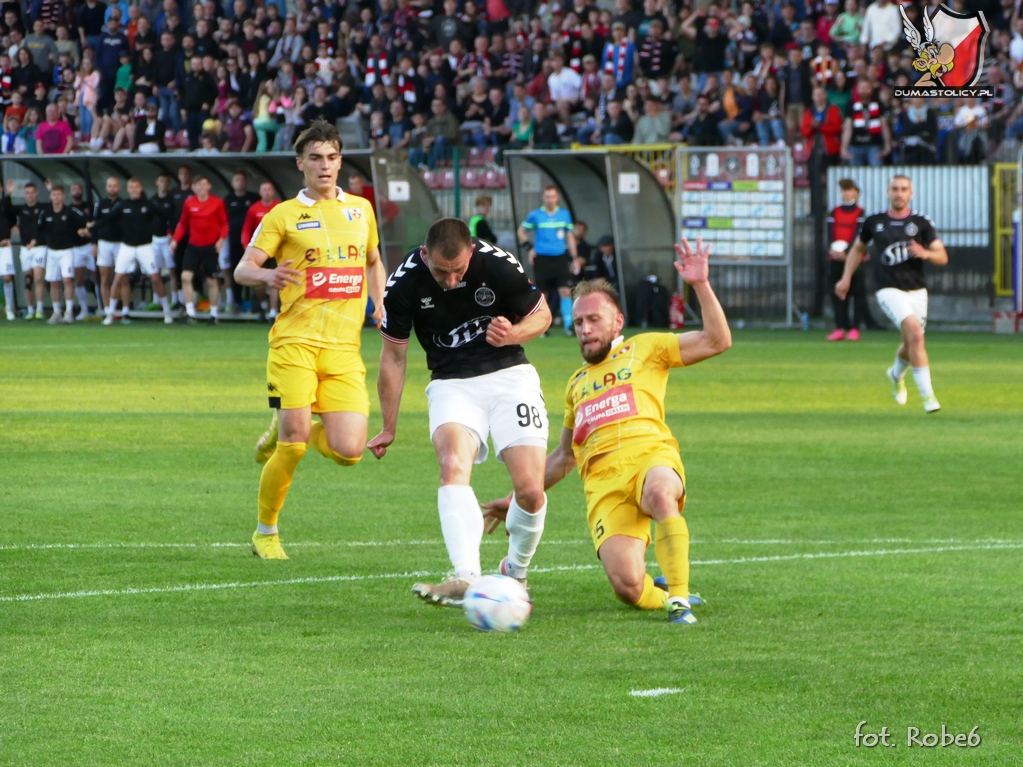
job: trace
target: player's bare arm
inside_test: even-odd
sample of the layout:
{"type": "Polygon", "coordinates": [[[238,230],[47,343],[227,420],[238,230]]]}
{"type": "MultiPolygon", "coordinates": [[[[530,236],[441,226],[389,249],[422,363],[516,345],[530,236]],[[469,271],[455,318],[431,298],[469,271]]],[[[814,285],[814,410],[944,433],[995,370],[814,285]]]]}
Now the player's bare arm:
{"type": "Polygon", "coordinates": [[[386,453],[388,446],[394,442],[401,398],[404,386],[407,362],[407,344],[398,344],[384,339],[380,360],[377,386],[382,414],[383,425],[380,433],[366,445],[377,459],[381,459],[386,453]]]}
{"type": "Polygon", "coordinates": [[[847,296],[851,286],[852,277],[857,269],[860,265],[867,250],[866,245],[858,236],[849,252],[846,260],[842,278],[835,286],[834,290],[837,296],[843,299],[847,296]]]}
{"type": "Polygon", "coordinates": [[[695,251],[685,237],[681,243],[674,246],[678,257],[674,265],[682,280],[690,286],[699,300],[702,312],[703,330],[679,334],[679,349],[682,362],[688,366],[718,355],[730,348],[732,339],[726,316],[709,282],[709,262],[710,244],[704,245],[698,238],[695,251]]]}
{"type": "Polygon", "coordinates": [[[935,239],[930,245],[925,247],[915,240],[910,242],[908,250],[913,257],[930,262],[938,266],[943,266],[947,264],[949,260],[947,251],[943,243],[940,239],[935,239]]]}
{"type": "Polygon", "coordinates": [[[253,287],[265,285],[277,289],[282,289],[289,284],[302,285],[302,273],[288,267],[293,262],[289,260],[272,270],[262,268],[263,264],[271,257],[263,250],[249,245],[234,272],[234,279],[238,284],[253,287]]]}
{"type": "MultiPolygon", "coordinates": [[[[563,427],[559,444],[547,457],[545,466],[544,487],[545,491],[554,486],[575,469],[576,461],[572,446],[572,430],[563,427]]],[[[506,517],[513,496],[510,492],[507,496],[481,504],[484,514],[484,521],[488,535],[494,533],[506,517]]]]}
{"type": "Polygon", "coordinates": [[[551,326],[552,316],[545,299],[541,297],[542,304],[537,311],[523,318],[517,323],[513,323],[507,318],[503,316],[496,317],[487,328],[486,339],[489,344],[496,347],[511,345],[520,345],[539,337],[551,326]]]}
{"type": "Polygon", "coordinates": [[[387,273],[379,248],[375,248],[367,253],[366,277],[369,296],[373,303],[373,318],[378,326],[382,322],[384,314],[383,301],[387,278],[387,273]]]}

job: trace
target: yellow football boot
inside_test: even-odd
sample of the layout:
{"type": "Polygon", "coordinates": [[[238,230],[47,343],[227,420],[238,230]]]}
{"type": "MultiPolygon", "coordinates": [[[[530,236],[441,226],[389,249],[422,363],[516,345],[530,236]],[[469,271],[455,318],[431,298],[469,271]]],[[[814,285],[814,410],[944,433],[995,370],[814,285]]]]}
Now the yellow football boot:
{"type": "Polygon", "coordinates": [[[266,535],[260,534],[257,530],[252,537],[252,551],[254,555],[262,559],[288,559],[281,545],[278,534],[266,535]]]}

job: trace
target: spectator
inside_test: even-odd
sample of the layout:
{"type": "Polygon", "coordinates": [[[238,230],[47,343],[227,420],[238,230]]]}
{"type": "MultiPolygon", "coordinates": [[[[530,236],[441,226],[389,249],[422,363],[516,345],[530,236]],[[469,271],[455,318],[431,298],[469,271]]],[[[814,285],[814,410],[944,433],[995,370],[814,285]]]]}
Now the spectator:
{"type": "Polygon", "coordinates": [[[460,145],[461,141],[459,121],[448,109],[446,102],[442,99],[434,98],[431,104],[432,117],[426,122],[426,131],[423,141],[423,148],[429,152],[429,168],[435,168],[438,162],[448,158],[452,147],[460,145]]]}
{"type": "Polygon", "coordinates": [[[723,141],[718,125],[719,121],[718,115],[711,111],[711,101],[709,96],[701,93],[697,98],[697,104],[691,120],[685,132],[685,136],[688,143],[693,146],[719,146],[723,141]]]}
{"type": "Polygon", "coordinates": [[[987,109],[979,103],[977,98],[962,99],[961,105],[955,114],[954,126],[958,133],[957,141],[958,159],[964,163],[982,163],[986,158],[989,120],[987,109]]]}
{"type": "Polygon", "coordinates": [[[518,107],[516,120],[512,127],[511,140],[508,146],[513,149],[520,149],[533,146],[533,122],[530,109],[524,104],[518,107]]]}
{"type": "Polygon", "coordinates": [[[26,112],[24,121],[19,135],[25,142],[25,153],[29,155],[33,155],[37,154],[37,147],[36,136],[39,125],[40,117],[38,110],[34,108],[29,108],[26,112]]]}
{"type": "Polygon", "coordinates": [[[624,109],[621,101],[611,101],[608,106],[607,119],[601,127],[602,144],[607,145],[619,145],[631,143],[634,135],[634,125],[631,119],[624,109]]]}
{"type": "Polygon", "coordinates": [[[927,105],[927,99],[915,97],[899,116],[897,125],[902,151],[902,162],[911,165],[921,165],[932,164],[937,161],[937,137],[938,129],[936,112],[927,105]]]}
{"type": "Polygon", "coordinates": [[[13,88],[18,91],[26,98],[32,95],[37,85],[46,81],[46,77],[35,63],[31,52],[26,48],[20,48],[16,53],[17,64],[14,68],[11,75],[13,88]]]}
{"type": "Polygon", "coordinates": [[[891,136],[888,121],[881,108],[869,80],[861,79],[856,84],[850,106],[845,116],[843,128],[841,158],[854,166],[881,166],[883,159],[891,153],[891,136]]]}
{"type": "Polygon", "coordinates": [[[270,150],[274,145],[280,125],[277,119],[276,114],[278,107],[276,88],[272,80],[267,80],[260,84],[253,115],[252,126],[255,130],[258,137],[256,151],[262,153],[270,150]]]}
{"type": "Polygon", "coordinates": [[[829,31],[832,41],[839,44],[846,45],[859,43],[863,27],[864,15],[857,0],[845,0],[843,12],[839,14],[834,24],[829,31]]]}
{"type": "Polygon", "coordinates": [[[804,60],[802,50],[797,43],[791,43],[787,51],[787,64],[782,69],[778,78],[784,94],[786,127],[788,136],[793,140],[799,133],[804,111],[811,104],[812,92],[812,77],[809,62],[804,60]]]}
{"type": "Polygon", "coordinates": [[[781,91],[778,79],[775,75],[769,75],[764,79],[757,96],[753,117],[759,142],[762,147],[767,147],[774,141],[776,145],[783,146],[785,138],[784,105],[784,95],[781,91]]]}
{"type": "Polygon", "coordinates": [[[74,143],[74,136],[70,125],[60,117],[58,106],[51,103],[46,106],[46,119],[38,128],[35,135],[38,148],[41,154],[66,154],[70,153],[74,143]]]}
{"type": "Polygon", "coordinates": [[[601,69],[614,75],[616,86],[623,89],[634,79],[634,70],[638,63],[638,53],[633,42],[627,38],[627,27],[622,21],[613,22],[611,30],[612,38],[605,46],[602,56],[601,69]]]}
{"type": "Polygon", "coordinates": [[[193,56],[190,62],[190,68],[181,85],[181,117],[187,128],[190,149],[194,150],[198,148],[203,122],[208,119],[217,97],[217,86],[213,77],[203,70],[202,59],[198,56],[193,56]]]}
{"type": "Polygon", "coordinates": [[[30,52],[36,65],[44,75],[51,75],[59,53],[53,38],[45,33],[43,20],[38,18],[33,22],[33,31],[24,40],[24,45],[30,52]]]}
{"type": "Polygon", "coordinates": [[[132,151],[137,153],[144,154],[164,153],[166,149],[165,141],[166,125],[158,116],[159,108],[155,102],[150,101],[146,104],[144,116],[128,127],[132,151]]]}
{"type": "Polygon", "coordinates": [[[481,148],[488,146],[497,146],[508,142],[512,133],[509,104],[504,97],[504,90],[495,86],[489,90],[489,112],[485,119],[481,131],[474,135],[474,142],[481,148]]]}
{"type": "Polygon", "coordinates": [[[582,77],[574,70],[566,66],[565,55],[561,50],[556,50],[552,56],[552,62],[553,70],[548,78],[548,87],[551,99],[554,103],[559,115],[561,123],[566,126],[571,126],[571,114],[578,108],[582,85],[582,77]]]}
{"type": "Polygon", "coordinates": [[[0,153],[5,154],[25,154],[27,149],[25,139],[20,135],[21,125],[19,118],[16,115],[10,114],[5,117],[4,124],[5,128],[0,141],[0,153]]]}
{"type": "Polygon", "coordinates": [[[117,73],[121,63],[121,52],[130,51],[127,39],[120,29],[120,22],[117,15],[111,15],[107,25],[107,30],[101,34],[95,56],[95,65],[101,74],[100,94],[99,103],[101,109],[106,108],[112,103],[117,73]]]}
{"type": "Polygon", "coordinates": [[[228,108],[228,118],[225,122],[223,130],[224,140],[221,147],[224,152],[250,152],[255,148],[257,139],[252,123],[244,117],[242,106],[237,100],[232,100],[228,108]]]}
{"type": "Polygon", "coordinates": [[[876,0],[868,6],[864,14],[859,42],[871,50],[878,46],[886,50],[904,40],[904,36],[902,20],[898,5],[890,0],[876,0]]]}
{"type": "Polygon", "coordinates": [[[164,32],[160,37],[160,48],[154,52],[155,84],[155,93],[159,100],[159,117],[176,132],[181,129],[181,120],[177,98],[178,57],[179,51],[174,35],[169,32],[164,32]]]}
{"type": "Polygon", "coordinates": [[[91,58],[86,58],[75,78],[75,102],[78,106],[79,125],[83,140],[88,141],[92,139],[92,128],[97,118],[98,90],[101,75],[93,69],[91,58]]]}
{"type": "Polygon", "coordinates": [[[102,35],[104,31],[106,6],[96,0],[87,0],[84,4],[79,5],[76,12],[78,33],[83,51],[88,48],[98,52],[102,35]]]}
{"type": "Polygon", "coordinates": [[[661,102],[651,98],[644,102],[644,114],[636,124],[632,142],[639,145],[648,144],[662,144],[667,142],[671,133],[671,117],[662,107],[661,102]]]}
{"type": "Polygon", "coordinates": [[[827,92],[821,84],[813,87],[811,107],[803,113],[800,133],[807,142],[807,152],[812,153],[817,146],[817,137],[821,137],[822,145],[820,158],[825,168],[840,162],[841,138],[843,127],[843,117],[841,111],[835,106],[828,103],[827,92]]]}
{"type": "Polygon", "coordinates": [[[537,101],[533,108],[533,148],[549,148],[558,146],[560,142],[560,137],[554,115],[556,114],[554,106],[537,101]]]}

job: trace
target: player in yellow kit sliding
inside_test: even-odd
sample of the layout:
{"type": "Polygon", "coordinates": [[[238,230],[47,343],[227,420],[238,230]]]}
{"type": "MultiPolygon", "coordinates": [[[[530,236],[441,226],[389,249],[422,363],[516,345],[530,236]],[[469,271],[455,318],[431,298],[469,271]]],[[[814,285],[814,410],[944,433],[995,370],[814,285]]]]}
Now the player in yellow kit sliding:
{"type": "Polygon", "coordinates": [[[360,460],[366,444],[369,404],[360,345],[368,293],[379,321],[387,274],[379,252],[379,240],[373,208],[366,199],[343,193],[336,183],[341,163],[341,140],[334,126],[316,120],[295,142],[298,169],[304,173],[306,187],[292,200],[279,204],[264,217],[234,274],[237,283],[252,286],[266,285],[280,290],[281,311],[269,334],[267,385],[270,406],[275,409],[274,421],[257,448],[257,461],[264,462],[258,497],[258,527],[252,538],[252,553],[264,559],[287,559],[278,536],[277,521],[297,467],[309,445],[338,464],[349,467],[360,460]],[[273,270],[261,268],[272,257],[280,264],[273,270]],[[320,415],[321,422],[313,423],[312,414],[320,415]]]}
{"type": "MultiPolygon", "coordinates": [[[[689,531],[682,513],[685,500],[685,475],[677,443],[665,422],[664,401],[670,368],[689,366],[724,352],[732,343],[726,317],[709,283],[707,254],[700,240],[694,253],[686,239],[675,249],[680,258],[675,265],[683,280],[691,286],[702,307],[703,331],[683,333],[643,333],[626,341],[621,334],[624,325],[619,296],[612,286],[602,279],[581,282],[575,289],[572,317],[580,348],[586,364],[572,375],[566,390],[565,419],[559,446],[546,458],[545,489],[552,487],[578,465],[583,482],[591,536],[617,598],[642,609],[667,609],[672,623],[694,624],[689,591],[689,531]],[[646,572],[645,551],[650,542],[650,520],[657,522],[655,553],[665,582],[660,588],[646,572]]],[[[492,532],[504,517],[508,498],[484,505],[492,532]]]]}

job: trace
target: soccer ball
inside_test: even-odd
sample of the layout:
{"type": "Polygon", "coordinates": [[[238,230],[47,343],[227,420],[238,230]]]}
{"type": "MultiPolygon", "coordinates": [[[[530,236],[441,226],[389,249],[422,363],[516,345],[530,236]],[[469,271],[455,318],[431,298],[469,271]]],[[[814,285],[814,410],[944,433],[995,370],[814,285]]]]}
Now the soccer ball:
{"type": "Polygon", "coordinates": [[[511,632],[518,630],[528,619],[532,610],[532,604],[525,588],[513,578],[501,575],[490,575],[479,578],[466,592],[463,603],[463,608],[471,625],[482,631],[511,632]]]}

